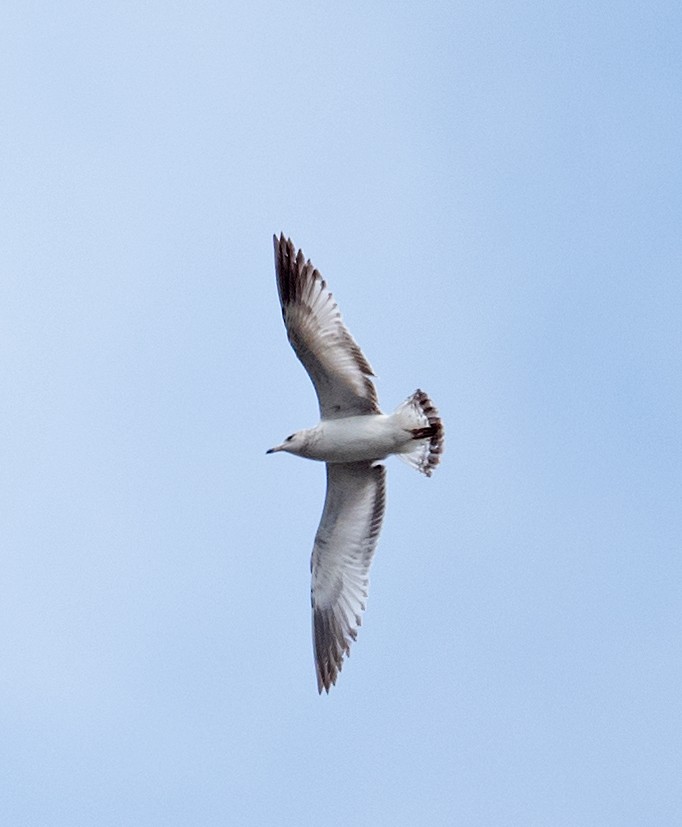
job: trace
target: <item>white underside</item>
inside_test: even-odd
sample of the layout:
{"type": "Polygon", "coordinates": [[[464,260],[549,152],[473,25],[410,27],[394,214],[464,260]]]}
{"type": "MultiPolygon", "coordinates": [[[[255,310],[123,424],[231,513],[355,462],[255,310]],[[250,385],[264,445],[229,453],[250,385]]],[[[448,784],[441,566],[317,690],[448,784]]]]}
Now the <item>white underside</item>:
{"type": "Polygon", "coordinates": [[[414,442],[411,433],[395,415],[376,414],[321,421],[317,426],[309,431],[305,448],[301,455],[311,459],[335,463],[382,460],[390,454],[408,452],[414,448],[414,442]]]}

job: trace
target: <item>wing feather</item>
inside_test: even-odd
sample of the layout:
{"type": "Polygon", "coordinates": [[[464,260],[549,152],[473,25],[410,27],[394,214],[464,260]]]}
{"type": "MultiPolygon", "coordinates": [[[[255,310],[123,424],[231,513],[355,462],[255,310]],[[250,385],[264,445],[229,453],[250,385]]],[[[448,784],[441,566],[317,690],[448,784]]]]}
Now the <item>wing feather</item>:
{"type": "Polygon", "coordinates": [[[337,305],[323,278],[301,251],[297,252],[292,242],[283,235],[274,237],[275,261],[279,297],[289,340],[296,354],[310,376],[318,397],[321,417],[329,419],[355,415],[380,413],[375,388],[371,378],[374,374],[367,360],[343,322],[337,305]]]}
{"type": "Polygon", "coordinates": [[[367,597],[369,581],[368,573],[381,528],[385,506],[385,467],[368,463],[345,463],[341,464],[327,464],[327,491],[322,517],[316,536],[311,562],[312,580],[311,595],[315,660],[319,693],[330,690],[341,670],[344,656],[349,654],[351,642],[355,640],[367,597]]]}

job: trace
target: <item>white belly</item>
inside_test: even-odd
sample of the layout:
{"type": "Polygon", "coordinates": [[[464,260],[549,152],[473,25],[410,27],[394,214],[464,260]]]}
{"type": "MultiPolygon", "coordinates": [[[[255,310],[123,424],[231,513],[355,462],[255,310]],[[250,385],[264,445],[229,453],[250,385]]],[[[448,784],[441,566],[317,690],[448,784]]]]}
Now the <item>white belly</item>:
{"type": "Polygon", "coordinates": [[[378,414],[321,421],[314,431],[314,436],[307,448],[305,455],[309,458],[329,462],[345,462],[370,461],[382,459],[392,453],[402,452],[411,442],[411,434],[397,424],[391,415],[378,414]]]}

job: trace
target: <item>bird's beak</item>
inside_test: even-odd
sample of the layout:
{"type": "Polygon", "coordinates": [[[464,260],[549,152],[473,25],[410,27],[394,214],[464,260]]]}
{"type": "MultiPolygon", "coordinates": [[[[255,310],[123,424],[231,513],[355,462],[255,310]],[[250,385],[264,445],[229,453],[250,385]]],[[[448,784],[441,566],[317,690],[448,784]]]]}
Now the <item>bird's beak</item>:
{"type": "Polygon", "coordinates": [[[266,454],[271,454],[283,450],[284,445],[278,445],[268,450],[267,449],[266,454]]]}

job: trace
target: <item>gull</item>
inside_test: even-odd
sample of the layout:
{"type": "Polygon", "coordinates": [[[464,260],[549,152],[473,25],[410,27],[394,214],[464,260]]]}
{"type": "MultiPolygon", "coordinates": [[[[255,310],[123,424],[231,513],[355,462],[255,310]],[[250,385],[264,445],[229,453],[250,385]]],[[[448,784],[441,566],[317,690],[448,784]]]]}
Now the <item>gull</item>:
{"type": "Polygon", "coordinates": [[[428,477],[438,464],[443,449],[444,431],[438,412],[426,393],[418,389],[390,415],[381,412],[372,378],[374,374],[365,356],[344,324],[337,305],[320,273],[282,233],[274,242],[276,276],[282,314],[289,341],[313,383],[319,401],[320,421],[315,427],[293,433],[266,453],[285,452],[326,463],[327,489],[321,520],[316,534],[311,559],[311,596],[313,637],[318,693],[331,690],[357,635],[368,592],[368,573],[382,524],[385,509],[386,469],[379,462],[394,453],[428,477]]]}

